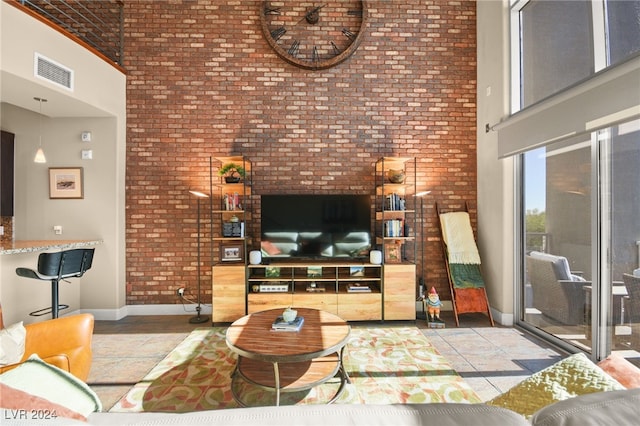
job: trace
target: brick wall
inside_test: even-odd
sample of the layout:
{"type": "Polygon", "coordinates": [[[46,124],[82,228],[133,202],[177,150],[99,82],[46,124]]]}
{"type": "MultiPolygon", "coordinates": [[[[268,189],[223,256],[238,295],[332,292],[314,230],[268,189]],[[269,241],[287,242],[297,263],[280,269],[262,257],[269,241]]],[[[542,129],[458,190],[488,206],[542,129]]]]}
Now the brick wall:
{"type": "MultiPolygon", "coordinates": [[[[209,159],[213,156],[243,155],[253,162],[253,204],[257,206],[260,193],[335,193],[374,194],[374,162],[381,156],[417,157],[418,190],[428,189],[433,192],[425,200],[425,265],[427,285],[437,287],[442,299],[450,299],[434,205],[435,201],[457,209],[469,200],[475,220],[476,186],[476,52],[475,1],[370,0],[368,34],[353,57],[329,71],[306,71],[287,64],[272,51],[261,33],[258,1],[170,1],[130,0],[125,2],[125,65],[128,80],[127,155],[127,304],[178,303],[175,288],[185,285],[188,295],[196,295],[196,200],[187,193],[191,188],[209,192],[209,159]]],[[[205,235],[202,288],[205,302],[210,302],[209,244],[205,235]]],[[[254,223],[259,221],[259,210],[254,211],[254,223]]]]}

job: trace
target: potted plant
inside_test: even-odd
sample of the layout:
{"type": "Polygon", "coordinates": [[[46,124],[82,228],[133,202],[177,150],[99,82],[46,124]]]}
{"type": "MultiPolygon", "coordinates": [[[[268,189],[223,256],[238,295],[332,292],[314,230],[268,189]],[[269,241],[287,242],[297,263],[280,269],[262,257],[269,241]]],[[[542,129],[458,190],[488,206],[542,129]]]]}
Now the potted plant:
{"type": "Polygon", "coordinates": [[[224,164],[218,171],[219,176],[224,176],[226,183],[238,183],[241,179],[245,177],[246,172],[244,167],[235,163],[232,162],[224,164]]]}

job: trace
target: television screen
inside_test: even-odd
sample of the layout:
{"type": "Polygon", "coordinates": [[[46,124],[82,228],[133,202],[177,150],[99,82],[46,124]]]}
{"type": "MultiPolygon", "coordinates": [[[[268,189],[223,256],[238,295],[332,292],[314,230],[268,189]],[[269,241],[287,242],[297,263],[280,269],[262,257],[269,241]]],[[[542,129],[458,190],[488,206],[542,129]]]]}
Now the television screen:
{"type": "Polygon", "coordinates": [[[371,248],[371,197],[366,195],[294,195],[261,195],[261,248],[263,257],[270,258],[366,258],[371,248]]]}

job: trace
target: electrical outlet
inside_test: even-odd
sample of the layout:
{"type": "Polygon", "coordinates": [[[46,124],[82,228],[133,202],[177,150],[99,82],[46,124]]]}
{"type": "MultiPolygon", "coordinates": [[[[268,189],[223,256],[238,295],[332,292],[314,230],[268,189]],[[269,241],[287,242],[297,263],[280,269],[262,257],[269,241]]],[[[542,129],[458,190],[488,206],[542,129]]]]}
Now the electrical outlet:
{"type": "Polygon", "coordinates": [[[177,295],[179,296],[183,296],[185,291],[185,289],[183,288],[178,288],[176,292],[177,295]]]}

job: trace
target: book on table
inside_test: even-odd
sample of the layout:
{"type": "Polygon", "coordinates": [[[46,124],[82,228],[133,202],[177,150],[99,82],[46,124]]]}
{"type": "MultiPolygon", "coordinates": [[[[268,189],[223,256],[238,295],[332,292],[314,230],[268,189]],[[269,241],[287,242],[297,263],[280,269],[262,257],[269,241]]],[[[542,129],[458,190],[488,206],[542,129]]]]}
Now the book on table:
{"type": "Polygon", "coordinates": [[[304,317],[298,315],[293,321],[289,322],[285,321],[282,316],[278,316],[272,324],[272,330],[277,331],[299,331],[302,326],[304,322],[304,317]]]}

